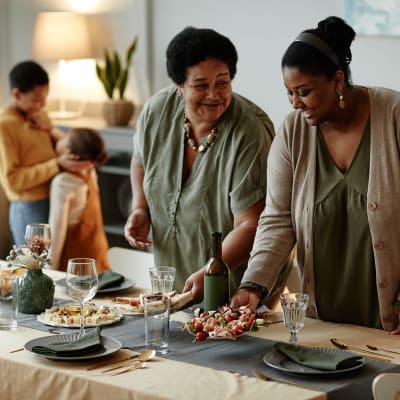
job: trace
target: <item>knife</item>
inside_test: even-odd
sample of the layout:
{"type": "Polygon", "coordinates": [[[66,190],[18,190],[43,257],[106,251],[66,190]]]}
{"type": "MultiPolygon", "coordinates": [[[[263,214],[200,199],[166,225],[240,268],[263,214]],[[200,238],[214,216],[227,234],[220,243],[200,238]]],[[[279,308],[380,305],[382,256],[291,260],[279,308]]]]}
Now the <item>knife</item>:
{"type": "Polygon", "coordinates": [[[389,362],[395,357],[384,354],[375,352],[360,348],[351,346],[349,346],[345,343],[341,341],[336,338],[331,338],[330,340],[332,344],[340,349],[345,350],[352,350],[361,353],[366,357],[373,359],[377,359],[382,360],[389,362]]]}

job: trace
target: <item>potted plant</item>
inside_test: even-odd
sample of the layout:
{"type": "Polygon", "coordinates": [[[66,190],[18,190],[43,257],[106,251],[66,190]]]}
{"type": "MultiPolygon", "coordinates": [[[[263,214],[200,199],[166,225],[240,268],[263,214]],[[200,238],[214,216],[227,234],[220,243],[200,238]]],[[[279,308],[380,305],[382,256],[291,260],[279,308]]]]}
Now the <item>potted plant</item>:
{"type": "Polygon", "coordinates": [[[136,35],[127,49],[125,55],[124,63],[122,63],[120,55],[115,51],[104,50],[104,61],[102,65],[96,62],[96,73],[104,88],[107,96],[109,100],[103,104],[103,111],[104,117],[108,125],[127,125],[133,114],[134,110],[134,105],[132,101],[124,99],[125,92],[129,78],[129,69],[132,58],[136,50],[138,39],[136,35]]]}

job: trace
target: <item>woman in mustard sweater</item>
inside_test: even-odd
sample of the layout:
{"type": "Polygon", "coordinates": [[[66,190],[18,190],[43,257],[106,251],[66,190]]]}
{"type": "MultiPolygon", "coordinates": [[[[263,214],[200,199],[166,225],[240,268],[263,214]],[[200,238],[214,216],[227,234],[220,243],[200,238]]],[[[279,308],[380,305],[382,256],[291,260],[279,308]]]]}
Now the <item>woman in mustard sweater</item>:
{"type": "Polygon", "coordinates": [[[78,171],[91,164],[87,161],[76,161],[72,155],[68,154],[57,156],[54,149],[55,143],[63,134],[53,127],[44,109],[45,104],[49,89],[49,80],[47,72],[38,64],[29,60],[16,64],[9,73],[12,98],[10,105],[0,114],[0,182],[10,203],[9,220],[14,242],[18,246],[24,244],[24,234],[26,225],[30,223],[46,223],[48,219],[49,205],[49,191],[51,179],[63,168],[73,169],[78,171]]]}

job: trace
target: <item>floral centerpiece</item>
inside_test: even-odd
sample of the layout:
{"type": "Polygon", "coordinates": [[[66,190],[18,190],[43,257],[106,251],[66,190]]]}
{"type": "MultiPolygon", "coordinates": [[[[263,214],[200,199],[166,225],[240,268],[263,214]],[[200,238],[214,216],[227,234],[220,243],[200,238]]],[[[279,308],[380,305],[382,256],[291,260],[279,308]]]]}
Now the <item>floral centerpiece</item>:
{"type": "Polygon", "coordinates": [[[21,267],[26,268],[27,272],[19,278],[18,291],[18,311],[24,313],[33,314],[37,314],[52,306],[54,297],[54,284],[52,279],[42,272],[42,268],[50,262],[50,254],[45,243],[39,239],[32,242],[31,246],[25,245],[12,248],[9,255],[6,259],[10,267],[21,267]]]}

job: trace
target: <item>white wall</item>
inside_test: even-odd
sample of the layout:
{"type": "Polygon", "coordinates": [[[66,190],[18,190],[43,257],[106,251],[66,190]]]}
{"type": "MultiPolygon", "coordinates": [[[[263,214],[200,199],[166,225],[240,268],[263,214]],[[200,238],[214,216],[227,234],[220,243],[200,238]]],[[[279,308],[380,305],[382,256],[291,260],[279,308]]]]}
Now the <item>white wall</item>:
{"type": "MultiPolygon", "coordinates": [[[[139,36],[138,48],[133,60],[130,85],[127,89],[127,95],[133,97],[136,101],[141,102],[149,97],[148,64],[148,51],[150,47],[147,41],[147,0],[92,0],[93,6],[86,10],[81,9],[75,4],[84,4],[85,0],[25,0],[0,0],[0,23],[4,23],[0,26],[0,63],[0,107],[4,105],[9,99],[7,76],[8,72],[14,64],[20,61],[31,58],[32,39],[36,16],[41,11],[66,11],[81,12],[89,15],[94,22],[97,30],[94,34],[95,43],[98,50],[102,53],[104,47],[117,50],[122,56],[135,35],[139,36]]],[[[38,60],[50,74],[50,98],[57,97],[59,88],[57,76],[57,64],[38,60]]],[[[96,77],[95,80],[98,86],[91,96],[100,101],[106,98],[104,92],[96,77]]],[[[67,87],[68,98],[78,99],[86,96],[88,93],[80,93],[78,88],[73,87],[74,93],[67,87]]]]}
{"type": "MultiPolygon", "coordinates": [[[[170,39],[179,31],[189,25],[200,27],[212,28],[231,38],[237,48],[239,56],[238,72],[233,85],[235,90],[249,97],[267,111],[277,127],[290,108],[283,85],[280,68],[280,60],[288,45],[302,30],[315,27],[320,20],[330,15],[344,16],[344,0],[217,0],[167,0],[153,0],[154,54],[154,89],[158,89],[169,82],[165,70],[165,49],[170,39]]],[[[400,38],[370,37],[357,37],[352,46],[354,60],[351,65],[354,83],[385,86],[400,90],[400,77],[398,71],[400,63],[400,38]]]]}
{"type": "MultiPolygon", "coordinates": [[[[128,91],[142,102],[153,92],[170,83],[165,70],[165,50],[168,43],[175,34],[188,25],[213,28],[230,37],[236,46],[239,54],[238,72],[234,82],[234,89],[252,99],[268,112],[277,127],[290,108],[282,82],[280,67],[280,59],[286,48],[300,31],[315,27],[318,21],[330,15],[344,16],[344,0],[185,0],[95,0],[95,11],[88,12],[102,18],[106,29],[98,37],[99,42],[106,39],[122,52],[135,34],[139,34],[139,47],[134,59],[134,75],[128,91]]],[[[30,57],[32,34],[36,14],[41,11],[62,10],[76,11],[70,0],[0,0],[0,22],[8,22],[7,27],[0,27],[0,106],[4,104],[6,75],[13,64],[30,57]]],[[[400,78],[398,72],[400,61],[400,37],[365,37],[359,36],[352,46],[353,54],[352,70],[354,83],[385,86],[400,90],[400,78]]],[[[102,100],[103,93],[97,99],[102,100]]]]}

